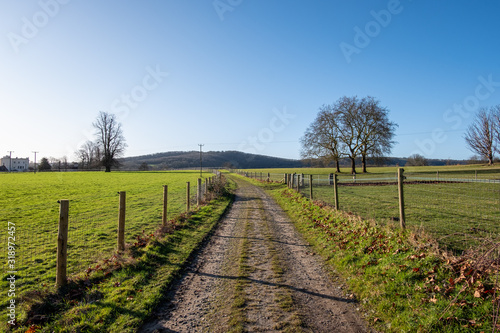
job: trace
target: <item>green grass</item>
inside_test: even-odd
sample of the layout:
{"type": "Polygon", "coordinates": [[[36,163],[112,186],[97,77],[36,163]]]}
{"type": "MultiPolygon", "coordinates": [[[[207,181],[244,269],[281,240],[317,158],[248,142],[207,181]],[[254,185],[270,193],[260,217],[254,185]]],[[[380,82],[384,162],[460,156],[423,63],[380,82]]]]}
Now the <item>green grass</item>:
{"type": "Polygon", "coordinates": [[[245,290],[249,283],[248,279],[251,269],[251,268],[248,264],[248,254],[250,246],[248,238],[251,227],[248,220],[250,210],[246,208],[244,220],[245,221],[243,237],[239,246],[239,250],[237,278],[234,288],[234,292],[231,309],[229,325],[229,332],[234,333],[244,332],[247,321],[245,310],[247,303],[247,295],[245,290]]]}
{"type": "MultiPolygon", "coordinates": [[[[406,183],[404,187],[406,222],[407,226],[421,228],[433,234],[444,248],[459,253],[481,243],[486,238],[500,236],[500,183],[470,182],[470,180],[500,180],[500,167],[476,166],[411,167],[405,168],[406,183]],[[410,183],[423,180],[440,182],[421,184],[410,183]],[[461,183],[456,181],[468,181],[461,183]]],[[[340,209],[364,217],[386,223],[396,222],[399,218],[399,207],[396,168],[383,167],[385,168],[368,168],[368,174],[357,174],[355,180],[344,168],[338,176],[340,186],[338,187],[340,209]],[[381,186],[359,186],[361,184],[368,185],[373,183],[386,184],[381,186]],[[355,182],[358,186],[347,186],[355,182]]],[[[262,169],[263,179],[267,179],[267,172],[272,172],[271,179],[276,181],[283,178],[282,172],[295,172],[299,174],[313,174],[313,198],[334,205],[334,192],[332,186],[328,186],[328,175],[333,169],[304,169],[262,169]]],[[[300,192],[309,198],[309,178],[305,176],[305,186],[300,192]]],[[[260,178],[260,170],[243,170],[255,177],[260,178]]]]}
{"type": "Polygon", "coordinates": [[[369,322],[380,332],[484,332],[492,330],[492,319],[497,301],[493,302],[494,275],[465,258],[444,258],[434,245],[433,239],[422,233],[414,233],[409,230],[403,231],[391,224],[381,224],[336,211],[329,207],[316,204],[297,193],[279,184],[262,184],[287,213],[295,224],[297,228],[332,268],[342,276],[350,289],[356,296],[369,322]]]}
{"type": "MultiPolygon", "coordinates": [[[[446,173],[456,175],[472,178],[477,173],[478,177],[500,179],[500,166],[469,165],[452,165],[450,166],[436,166],[414,167],[403,167],[406,173],[421,173],[436,174],[436,172],[446,173]]],[[[245,169],[240,171],[247,172],[257,172],[260,177],[261,171],[265,177],[269,173],[275,174],[294,173],[298,173],[318,175],[325,175],[336,172],[334,168],[271,168],[267,169],[245,169]]],[[[379,175],[396,174],[398,167],[367,167],[367,175],[379,175]]],[[[350,168],[341,168],[341,175],[345,175],[346,177],[350,177],[350,168]]],[[[357,177],[362,177],[361,168],[357,165],[357,177]]]]}
{"type": "MultiPolygon", "coordinates": [[[[0,224],[4,227],[0,228],[0,250],[4,254],[7,244],[7,222],[15,223],[16,251],[16,269],[18,273],[16,284],[16,296],[30,291],[51,288],[55,282],[56,253],[59,210],[58,199],[66,199],[70,200],[68,246],[68,272],[70,276],[83,271],[96,260],[111,257],[116,249],[116,234],[118,215],[119,191],[127,191],[127,201],[125,235],[127,243],[135,243],[137,236],[151,234],[162,222],[163,185],[169,185],[168,215],[169,219],[185,210],[186,192],[186,182],[190,181],[193,187],[200,173],[193,171],[177,171],[175,172],[122,172],[102,173],[98,172],[50,173],[22,173],[0,174],[0,224]]],[[[5,257],[2,263],[3,267],[1,287],[2,296],[6,296],[7,261],[5,257]]],[[[0,307],[6,308],[7,297],[1,297],[0,307]]],[[[191,193],[194,197],[196,192],[192,187],[191,193]]]]}
{"type": "MultiPolygon", "coordinates": [[[[160,303],[165,292],[172,281],[191,257],[193,252],[214,227],[231,201],[231,197],[221,197],[202,207],[187,218],[179,220],[173,233],[162,236],[149,237],[148,245],[132,248],[124,257],[95,265],[89,275],[84,274],[56,293],[45,294],[43,298],[37,299],[36,293],[31,308],[37,308],[39,313],[50,316],[43,324],[36,323],[40,332],[136,332],[138,328],[160,303]],[[116,263],[120,263],[120,268],[115,268],[116,263]]],[[[31,325],[27,323],[17,328],[14,332],[23,332],[31,325]]]]}
{"type": "MultiPolygon", "coordinates": [[[[432,233],[442,246],[454,251],[462,251],[477,245],[480,240],[486,237],[495,237],[500,235],[500,184],[476,183],[438,183],[434,184],[408,184],[404,185],[406,225],[416,228],[422,228],[428,232],[432,233]]],[[[381,186],[338,186],[340,209],[366,218],[375,219],[381,222],[398,224],[399,214],[398,189],[396,185],[385,185],[381,186]]],[[[313,188],[313,199],[321,200],[334,205],[333,186],[317,186],[313,188]]],[[[308,197],[310,192],[306,189],[301,191],[308,197]]]]}

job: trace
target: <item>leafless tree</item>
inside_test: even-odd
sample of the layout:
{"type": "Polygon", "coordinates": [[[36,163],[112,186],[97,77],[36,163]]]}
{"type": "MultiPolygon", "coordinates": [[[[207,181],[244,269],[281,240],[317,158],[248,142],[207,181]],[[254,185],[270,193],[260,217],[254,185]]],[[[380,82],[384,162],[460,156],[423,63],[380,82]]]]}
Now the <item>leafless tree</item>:
{"type": "Polygon", "coordinates": [[[495,133],[494,134],[494,138],[496,142],[495,148],[498,153],[500,154],[500,105],[495,105],[497,106],[492,107],[490,111],[492,112],[495,133]]]}
{"type": "Polygon", "coordinates": [[[49,156],[48,161],[51,166],[52,170],[58,169],[56,170],[59,171],[61,170],[61,163],[60,159],[56,158],[52,156],[49,156]]]}
{"type": "Polygon", "coordinates": [[[82,168],[89,169],[95,168],[100,166],[101,156],[99,146],[95,142],[88,140],[81,147],[76,153],[79,158],[81,162],[82,168]]]}
{"type": "Polygon", "coordinates": [[[494,109],[481,108],[475,116],[473,123],[467,128],[465,135],[465,139],[469,149],[487,160],[489,165],[493,164],[495,145],[495,134],[498,132],[495,126],[495,120],[494,109]]]}
{"type": "Polygon", "coordinates": [[[301,151],[301,157],[305,159],[310,158],[318,158],[326,160],[333,160],[336,164],[336,171],[340,173],[339,161],[341,157],[341,153],[340,130],[336,112],[330,105],[323,105],[315,120],[307,129],[304,135],[301,139],[302,150],[301,151]]]}
{"type": "Polygon", "coordinates": [[[355,161],[360,152],[361,142],[361,134],[358,130],[361,116],[361,110],[359,101],[357,97],[348,97],[344,96],[338,100],[335,106],[341,125],[340,132],[340,137],[343,147],[342,152],[343,150],[344,155],[348,157],[351,163],[351,174],[356,174],[355,161]]]}
{"type": "Polygon", "coordinates": [[[68,169],[68,159],[66,155],[64,155],[61,159],[60,161],[62,162],[62,166],[66,172],[68,169]]]}
{"type": "Polygon", "coordinates": [[[342,157],[348,157],[351,163],[351,173],[356,174],[355,162],[358,155],[362,157],[363,172],[366,172],[366,161],[369,156],[380,158],[385,154],[390,152],[393,145],[394,128],[398,125],[389,121],[387,108],[380,106],[379,101],[371,97],[367,97],[360,100],[356,97],[348,97],[344,96],[334,104],[321,107],[317,117],[313,123],[309,126],[301,140],[302,146],[301,156],[305,158],[317,157],[333,159],[337,166],[337,172],[340,172],[339,161],[342,157]]]}
{"type": "Polygon", "coordinates": [[[125,139],[122,132],[121,125],[116,119],[115,115],[101,111],[98,116],[97,120],[93,124],[97,131],[96,135],[98,140],[96,142],[102,153],[101,163],[105,168],[105,172],[111,172],[111,167],[119,165],[118,164],[117,158],[123,154],[126,147],[125,139]]]}
{"type": "Polygon", "coordinates": [[[362,172],[366,174],[366,161],[369,156],[376,157],[381,157],[390,152],[394,143],[392,139],[394,136],[394,132],[397,125],[389,120],[388,115],[388,108],[380,106],[380,102],[372,97],[369,96],[362,99],[359,103],[360,112],[357,113],[357,118],[355,122],[360,141],[359,150],[362,160],[362,172]]]}

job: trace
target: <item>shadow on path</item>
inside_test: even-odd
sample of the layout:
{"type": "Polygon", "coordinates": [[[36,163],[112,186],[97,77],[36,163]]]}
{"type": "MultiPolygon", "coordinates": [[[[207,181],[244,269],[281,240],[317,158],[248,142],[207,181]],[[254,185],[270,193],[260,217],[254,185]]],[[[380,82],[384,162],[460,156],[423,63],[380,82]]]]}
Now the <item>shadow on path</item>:
{"type": "Polygon", "coordinates": [[[221,279],[236,280],[240,280],[253,282],[259,284],[271,286],[281,287],[288,288],[295,291],[307,294],[313,296],[331,300],[340,302],[349,303],[356,303],[357,301],[353,299],[347,299],[313,292],[303,288],[299,288],[285,284],[276,283],[260,280],[252,279],[247,277],[218,275],[214,274],[199,272],[199,270],[196,274],[212,278],[221,279]]]}

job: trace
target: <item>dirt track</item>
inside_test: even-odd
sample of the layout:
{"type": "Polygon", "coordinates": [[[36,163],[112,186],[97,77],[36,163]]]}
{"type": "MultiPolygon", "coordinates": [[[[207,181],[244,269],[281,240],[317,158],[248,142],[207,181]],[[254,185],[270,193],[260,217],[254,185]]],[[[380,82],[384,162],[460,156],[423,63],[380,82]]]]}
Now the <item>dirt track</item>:
{"type": "Polygon", "coordinates": [[[344,295],[342,289],[323,268],[320,260],[303,240],[280,207],[262,190],[244,181],[238,180],[238,187],[235,202],[210,239],[166,297],[166,302],[158,308],[153,319],[142,327],[140,332],[226,332],[235,331],[258,332],[369,332],[356,309],[356,303],[344,295]]]}

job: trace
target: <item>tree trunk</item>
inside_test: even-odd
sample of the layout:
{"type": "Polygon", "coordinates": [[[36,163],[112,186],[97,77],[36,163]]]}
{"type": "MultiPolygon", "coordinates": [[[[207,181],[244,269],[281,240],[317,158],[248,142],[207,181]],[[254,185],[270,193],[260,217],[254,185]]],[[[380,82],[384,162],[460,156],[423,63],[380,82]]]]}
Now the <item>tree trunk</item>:
{"type": "Polygon", "coordinates": [[[364,153],[362,156],[362,171],[363,173],[367,173],[366,166],[366,156],[364,153]]]}
{"type": "Polygon", "coordinates": [[[340,170],[339,159],[336,159],[336,172],[338,173],[342,172],[340,170]]]}
{"type": "Polygon", "coordinates": [[[355,163],[355,158],[351,157],[349,157],[351,161],[351,174],[356,174],[355,163]]]}
{"type": "Polygon", "coordinates": [[[111,167],[109,166],[104,167],[106,168],[105,171],[106,172],[111,172],[111,167]]]}

